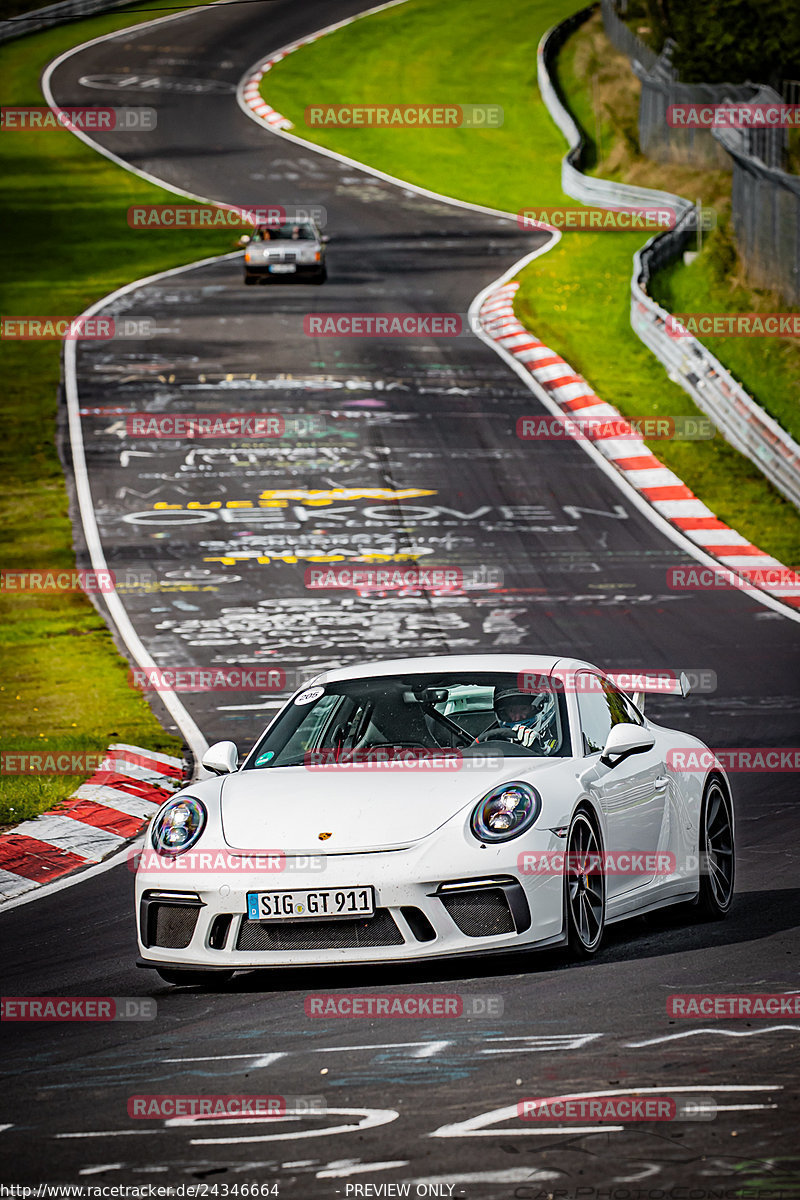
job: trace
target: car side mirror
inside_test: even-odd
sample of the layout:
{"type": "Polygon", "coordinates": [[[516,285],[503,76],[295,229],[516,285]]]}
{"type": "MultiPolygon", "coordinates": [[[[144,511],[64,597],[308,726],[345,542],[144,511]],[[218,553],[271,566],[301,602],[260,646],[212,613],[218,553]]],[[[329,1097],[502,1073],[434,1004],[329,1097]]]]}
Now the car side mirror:
{"type": "Polygon", "coordinates": [[[245,246],[249,244],[251,240],[251,236],[246,234],[241,236],[238,240],[238,245],[245,246]]]}
{"type": "Polygon", "coordinates": [[[320,241],[323,243],[329,243],[331,239],[329,235],[326,234],[321,236],[320,241]]]}
{"type": "Polygon", "coordinates": [[[204,754],[202,760],[202,766],[217,775],[235,772],[238,766],[238,747],[231,741],[222,741],[212,745],[204,754]]]}
{"type": "Polygon", "coordinates": [[[616,766],[631,755],[646,752],[655,745],[655,734],[641,726],[630,723],[619,723],[612,727],[600,759],[605,766],[612,768],[616,766]]]}

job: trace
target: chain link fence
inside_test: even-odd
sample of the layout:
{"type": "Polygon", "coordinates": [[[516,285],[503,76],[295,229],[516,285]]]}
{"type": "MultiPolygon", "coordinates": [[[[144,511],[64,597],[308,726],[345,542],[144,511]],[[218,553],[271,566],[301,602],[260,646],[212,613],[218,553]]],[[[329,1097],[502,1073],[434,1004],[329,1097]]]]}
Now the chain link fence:
{"type": "Polygon", "coordinates": [[[778,292],[791,303],[800,303],[800,177],[786,173],[788,129],[780,125],[767,128],[681,128],[668,125],[668,109],[673,105],[701,107],[718,104],[779,105],[785,102],[798,103],[800,83],[792,79],[785,82],[786,101],[770,87],[753,84],[688,85],[679,81],[670,60],[675,46],[668,42],[658,59],[647,61],[644,46],[620,18],[614,0],[601,0],[605,31],[611,42],[630,57],[632,68],[641,81],[639,121],[640,150],[648,157],[661,162],[678,162],[714,169],[732,170],[732,219],[738,250],[751,283],[778,292]]]}
{"type": "Polygon", "coordinates": [[[635,333],[665,366],[671,379],[686,390],[703,413],[711,419],[727,441],[756,464],[770,482],[793,503],[800,508],[800,447],[755,401],[705,346],[690,336],[675,337],[668,332],[668,313],[646,293],[652,275],[682,254],[694,242],[699,213],[688,200],[672,194],[613,182],[584,175],[580,170],[584,149],[584,136],[558,93],[553,65],[557,51],[568,35],[593,10],[587,9],[547,33],[539,45],[537,58],[539,90],[550,114],[571,147],[562,162],[562,186],[565,193],[587,204],[609,207],[669,206],[679,215],[674,229],[651,238],[634,257],[631,285],[631,325],[635,333]]]}
{"type": "Polygon", "coordinates": [[[657,54],[636,36],[619,16],[614,0],[600,0],[605,33],[614,46],[630,59],[632,68],[641,83],[641,91],[638,123],[640,148],[643,154],[655,161],[666,163],[676,162],[718,170],[731,171],[730,160],[723,147],[713,138],[709,129],[672,127],[667,123],[668,108],[673,105],[703,106],[720,103],[726,100],[748,101],[758,92],[756,84],[687,84],[680,81],[671,60],[676,44],[668,38],[661,54],[657,54]]]}
{"type": "MultiPolygon", "coordinates": [[[[714,136],[733,162],[732,201],[732,221],[738,249],[750,280],[758,286],[778,291],[792,303],[800,305],[800,176],[788,174],[772,162],[773,135],[785,130],[715,129],[714,136]]],[[[755,99],[755,103],[781,103],[781,97],[770,88],[762,88],[755,99]]]]}

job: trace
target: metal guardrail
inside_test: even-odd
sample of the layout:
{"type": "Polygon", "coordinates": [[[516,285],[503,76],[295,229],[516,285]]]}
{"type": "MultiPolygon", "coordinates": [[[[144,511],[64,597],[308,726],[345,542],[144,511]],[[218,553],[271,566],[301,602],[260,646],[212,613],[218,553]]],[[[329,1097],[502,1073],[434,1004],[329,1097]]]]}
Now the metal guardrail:
{"type": "Polygon", "coordinates": [[[0,22],[0,44],[24,35],[57,25],[66,21],[76,19],[129,5],[133,0],[60,0],[62,1],[0,22]]]}
{"type": "Polygon", "coordinates": [[[710,418],[728,442],[748,457],[786,498],[800,508],[800,446],[771,418],[703,345],[690,335],[677,338],[666,331],[669,314],[647,294],[646,287],[651,275],[678,256],[695,235],[697,215],[693,204],[684,198],[661,191],[640,188],[584,175],[580,169],[585,144],[583,134],[564,104],[549,69],[555,53],[569,35],[593,10],[590,6],[544,34],[537,51],[537,75],[540,94],[552,118],[571,146],[562,162],[562,187],[566,194],[586,204],[608,207],[670,207],[679,214],[675,228],[650,239],[635,255],[631,285],[631,326],[637,335],[666,368],[671,378],[686,390],[702,412],[710,418]]]}

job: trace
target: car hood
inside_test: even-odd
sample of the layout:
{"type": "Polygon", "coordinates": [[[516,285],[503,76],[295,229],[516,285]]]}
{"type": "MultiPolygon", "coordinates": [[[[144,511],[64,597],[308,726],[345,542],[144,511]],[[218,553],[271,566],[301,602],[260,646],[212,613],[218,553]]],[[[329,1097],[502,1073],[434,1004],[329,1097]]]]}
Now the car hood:
{"type": "MultiPolygon", "coordinates": [[[[496,768],[425,769],[413,768],[373,769],[288,767],[238,772],[224,779],[221,797],[222,830],[227,846],[245,851],[282,851],[293,854],[345,853],[404,848],[434,832],[462,809],[467,808],[500,782],[529,778],[539,764],[526,759],[508,760],[496,768]],[[321,841],[322,833],[331,835],[321,841]]],[[[541,767],[552,766],[554,762],[542,760],[541,767]]]]}

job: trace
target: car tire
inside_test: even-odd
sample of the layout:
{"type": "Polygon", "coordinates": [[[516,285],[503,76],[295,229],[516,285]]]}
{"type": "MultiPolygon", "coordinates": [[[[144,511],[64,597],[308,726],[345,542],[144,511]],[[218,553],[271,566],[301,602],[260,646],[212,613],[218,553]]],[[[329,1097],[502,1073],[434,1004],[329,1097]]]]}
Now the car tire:
{"type": "Polygon", "coordinates": [[[700,864],[700,883],[696,906],[697,911],[702,918],[709,920],[719,920],[726,916],[732,905],[735,880],[735,850],[731,802],[726,790],[719,780],[713,779],[707,784],[702,803],[698,844],[700,864]]]}
{"type": "Polygon", "coordinates": [[[244,281],[245,285],[254,285],[259,281],[255,275],[246,274],[244,277],[244,281]]]}
{"type": "Polygon", "coordinates": [[[234,971],[217,971],[187,970],[164,968],[156,968],[158,975],[167,983],[178,986],[212,986],[226,983],[233,977],[234,971]]]}
{"type": "Polygon", "coordinates": [[[327,279],[327,270],[324,269],[312,278],[315,285],[321,285],[325,283],[327,279]]]}
{"type": "MultiPolygon", "coordinates": [[[[586,809],[579,809],[572,818],[567,837],[567,850],[564,873],[564,897],[567,940],[572,957],[583,959],[593,957],[601,948],[605,927],[606,894],[605,877],[600,864],[601,842],[595,821],[586,809]],[[596,859],[594,870],[582,868],[581,860],[590,860],[593,855],[596,859]]],[[[591,860],[585,865],[591,867],[591,860]]]]}

